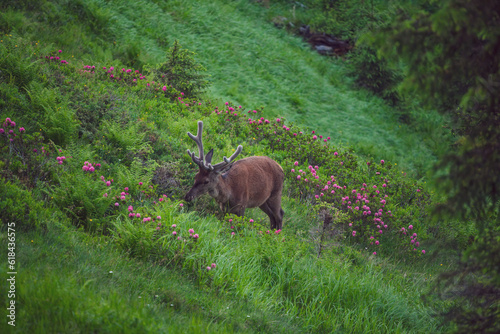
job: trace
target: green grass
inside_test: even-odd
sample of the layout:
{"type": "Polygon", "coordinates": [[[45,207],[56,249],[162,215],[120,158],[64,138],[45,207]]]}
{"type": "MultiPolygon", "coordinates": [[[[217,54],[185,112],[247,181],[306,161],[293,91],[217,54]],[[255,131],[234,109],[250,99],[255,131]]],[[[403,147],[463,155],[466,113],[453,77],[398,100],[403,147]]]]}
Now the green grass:
{"type": "MultiPolygon", "coordinates": [[[[236,299],[198,285],[181,272],[145,261],[131,259],[104,237],[92,237],[79,231],[52,229],[44,233],[26,233],[21,231],[17,232],[16,259],[18,266],[16,284],[16,326],[14,331],[3,320],[0,325],[3,333],[46,333],[51,332],[70,333],[87,333],[91,332],[110,333],[120,332],[139,333],[171,332],[176,333],[204,333],[263,332],[274,333],[299,330],[289,318],[266,311],[242,299],[236,299]]],[[[1,275],[6,278],[6,253],[2,250],[1,275]]],[[[7,285],[1,284],[0,291],[3,296],[7,295],[7,285]]],[[[5,241],[6,233],[2,233],[2,245],[5,241]]],[[[6,306],[6,297],[1,305],[6,306]]]]}
{"type": "MultiPolygon", "coordinates": [[[[194,228],[200,237],[197,247],[187,254],[184,261],[172,267],[156,261],[154,249],[143,259],[126,255],[133,250],[114,245],[113,239],[103,236],[91,236],[85,233],[48,224],[49,228],[45,233],[17,231],[16,257],[17,269],[17,324],[15,332],[21,333],[68,332],[168,332],[190,333],[207,332],[291,332],[401,333],[405,332],[420,333],[437,332],[436,324],[419,298],[425,280],[413,275],[407,276],[389,269],[384,261],[373,261],[354,264],[345,257],[342,261],[335,248],[328,251],[318,260],[310,251],[309,240],[300,241],[291,234],[262,236],[257,228],[239,225],[236,236],[231,236],[227,224],[210,217],[198,218],[190,214],[173,212],[167,207],[160,213],[176,222],[178,231],[194,228]],[[217,262],[207,284],[205,275],[198,273],[199,263],[217,262]]],[[[285,206],[289,213],[289,220],[298,221],[305,215],[285,206]]],[[[7,262],[2,260],[2,274],[6,276],[7,262]]],[[[0,293],[6,295],[6,285],[2,284],[0,293]]],[[[6,253],[2,251],[2,259],[7,259],[6,253]]],[[[8,326],[2,322],[5,333],[8,326]]],[[[3,244],[7,236],[3,233],[3,244]]]]}
{"type": "Polygon", "coordinates": [[[394,161],[410,172],[423,175],[450,141],[441,127],[444,121],[437,113],[415,107],[413,123],[409,125],[399,122],[400,112],[384,103],[382,99],[376,97],[365,91],[354,90],[342,59],[330,59],[314,53],[301,39],[276,28],[265,20],[265,9],[249,1],[154,1],[112,2],[93,0],[84,0],[77,7],[59,8],[62,12],[69,11],[75,18],[88,16],[101,18],[93,23],[87,22],[77,24],[62,14],[55,30],[33,23],[31,29],[18,23],[19,29],[29,31],[33,38],[48,41],[72,54],[81,54],[86,63],[92,64],[96,61],[109,62],[116,56],[134,65],[153,64],[164,61],[166,48],[176,39],[185,47],[197,53],[197,58],[208,70],[211,77],[212,87],[208,96],[242,105],[245,111],[263,106],[267,115],[286,116],[288,120],[307,127],[325,136],[331,136],[334,142],[352,145],[362,156],[394,161]],[[80,44],[74,44],[75,37],[80,40],[80,44]]]}
{"type": "MultiPolygon", "coordinates": [[[[2,244],[6,244],[4,223],[14,220],[19,228],[16,248],[18,269],[18,332],[246,332],[431,333],[442,331],[433,315],[446,307],[438,301],[423,302],[419,297],[427,291],[434,276],[451,265],[455,254],[433,258],[404,250],[398,230],[388,233],[376,257],[366,239],[350,239],[345,216],[338,216],[330,236],[322,239],[322,222],[316,211],[313,189],[297,195],[290,170],[301,148],[307,157],[300,158],[300,168],[307,168],[309,158],[321,165],[318,173],[323,179],[333,173],[349,192],[363,183],[378,184],[382,176],[389,178],[390,191],[387,207],[400,215],[391,220],[391,228],[412,225],[422,238],[447,238],[446,230],[459,222],[440,228],[427,220],[429,206],[435,201],[424,185],[393,165],[418,166],[415,150],[422,154],[421,166],[429,166],[433,149],[423,145],[422,133],[435,131],[435,117],[430,112],[419,133],[400,127],[393,110],[366,92],[352,91],[340,60],[328,60],[310,52],[300,40],[270,26],[259,17],[263,9],[244,1],[226,2],[121,2],[78,1],[70,4],[62,1],[34,3],[35,9],[23,14],[11,11],[3,14],[1,24],[14,26],[11,36],[2,36],[0,63],[0,119],[10,117],[26,129],[26,152],[14,155],[9,142],[0,142],[2,244]],[[185,131],[194,132],[197,119],[205,121],[204,143],[216,150],[214,161],[228,155],[240,142],[245,148],[243,155],[268,155],[281,163],[287,175],[282,207],[285,211],[284,232],[267,235],[268,217],[258,209],[248,210],[246,219],[231,229],[227,218],[213,216],[218,206],[207,196],[181,208],[176,201],[154,203],[164,192],[177,199],[191,186],[195,169],[185,151],[193,146],[185,131]],[[189,106],[151,91],[79,72],[83,65],[141,67],[161,61],[166,48],[177,37],[212,73],[212,90],[189,106]],[[253,109],[265,104],[268,114],[287,115],[288,120],[314,127],[322,135],[343,131],[335,140],[352,144],[357,153],[378,154],[387,160],[387,165],[355,163],[365,158],[350,154],[350,147],[333,144],[345,166],[334,160],[322,160],[322,146],[303,136],[299,147],[284,129],[273,135],[271,126],[258,133],[243,119],[214,115],[213,109],[227,99],[253,109]],[[144,217],[161,215],[163,226],[158,233],[156,222],[128,219],[127,204],[144,217]],[[70,64],[61,65],[38,58],[59,49],[70,64]],[[395,155],[392,161],[382,152],[390,147],[409,154],[406,163],[395,155]],[[170,225],[176,223],[186,242],[183,247],[172,237],[170,225]],[[96,173],[82,172],[83,161],[104,164],[96,173]],[[269,147],[275,137],[283,138],[293,149],[269,147]],[[117,208],[113,203],[126,186],[131,195],[117,208]],[[152,182],[162,165],[167,187],[160,190],[161,182],[152,182]],[[188,228],[194,228],[201,238],[195,243],[185,235],[188,228]],[[30,153],[43,147],[50,151],[50,156],[30,153]],[[61,155],[68,157],[61,166],[54,158],[61,155]],[[42,142],[33,137],[38,131],[46,138],[42,142]],[[52,24],[40,24],[48,17],[55,17],[52,24]],[[205,270],[212,263],[217,263],[217,269],[205,270]],[[114,182],[107,186],[99,176],[114,182]],[[259,224],[248,222],[252,216],[259,224]]],[[[449,249],[456,246],[455,237],[463,244],[472,232],[464,227],[447,239],[449,249]]],[[[7,256],[3,247],[0,271],[5,274],[7,256]]],[[[6,295],[6,285],[0,283],[0,294],[6,295]]],[[[439,249],[441,243],[432,244],[427,250],[439,249]]]]}

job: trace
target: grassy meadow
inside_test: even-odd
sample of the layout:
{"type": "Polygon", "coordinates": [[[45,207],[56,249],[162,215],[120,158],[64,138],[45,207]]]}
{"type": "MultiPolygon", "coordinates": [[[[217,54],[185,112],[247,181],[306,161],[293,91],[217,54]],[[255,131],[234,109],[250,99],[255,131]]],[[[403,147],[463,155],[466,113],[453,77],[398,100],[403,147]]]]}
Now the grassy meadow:
{"type": "MultiPolygon", "coordinates": [[[[267,9],[252,1],[70,1],[13,1],[0,5],[0,145],[1,275],[7,277],[9,253],[15,252],[16,286],[16,327],[1,321],[2,333],[112,333],[116,332],[237,333],[439,333],[450,329],[441,325],[439,315],[449,305],[428,295],[436,275],[453,267],[459,252],[469,243],[475,229],[461,222],[437,222],[430,219],[430,208],[441,200],[428,188],[424,175],[451,140],[443,129],[445,121],[434,112],[415,107],[415,123],[400,123],[400,112],[369,92],[354,88],[343,59],[321,57],[300,39],[268,23],[267,9]],[[238,158],[264,154],[279,162],[285,171],[283,231],[269,230],[269,218],[259,209],[248,209],[245,217],[224,216],[208,195],[188,204],[181,199],[191,186],[196,169],[186,151],[196,148],[185,132],[196,133],[196,121],[204,120],[204,147],[215,149],[214,161],[221,161],[241,143],[244,151],[238,158]],[[205,67],[210,85],[207,91],[184,94],[158,73],[158,66],[175,58],[184,65],[181,78],[195,68],[194,62],[205,67]],[[15,249],[7,233],[15,226],[15,249]],[[185,51],[171,51],[176,39],[185,51]]],[[[0,284],[1,306],[8,307],[8,284],[0,284]]]]}

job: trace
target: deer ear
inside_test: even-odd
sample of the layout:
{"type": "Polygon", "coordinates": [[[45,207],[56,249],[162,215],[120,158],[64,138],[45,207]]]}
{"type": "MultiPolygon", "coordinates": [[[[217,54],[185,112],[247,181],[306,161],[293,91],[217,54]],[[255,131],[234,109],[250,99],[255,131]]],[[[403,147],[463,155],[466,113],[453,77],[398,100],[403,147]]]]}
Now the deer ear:
{"type": "Polygon", "coordinates": [[[211,149],[207,154],[205,157],[205,160],[206,164],[211,164],[212,159],[213,155],[213,149],[211,149]]]}

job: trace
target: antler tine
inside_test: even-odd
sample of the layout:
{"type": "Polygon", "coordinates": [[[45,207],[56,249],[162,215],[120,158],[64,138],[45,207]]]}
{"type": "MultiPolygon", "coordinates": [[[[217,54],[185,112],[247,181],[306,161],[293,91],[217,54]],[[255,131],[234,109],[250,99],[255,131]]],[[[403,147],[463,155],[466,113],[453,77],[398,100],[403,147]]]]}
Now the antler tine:
{"type": "Polygon", "coordinates": [[[239,145],[236,150],[230,157],[228,160],[228,158],[224,156],[223,159],[225,161],[215,164],[217,165],[209,166],[213,169],[222,169],[228,165],[241,153],[243,148],[242,145],[239,145]]]}
{"type": "Polygon", "coordinates": [[[199,165],[206,168],[205,163],[205,159],[202,140],[203,123],[202,121],[198,121],[198,128],[197,135],[195,136],[189,132],[187,132],[188,136],[197,144],[199,151],[199,157],[195,157],[194,152],[191,152],[188,148],[188,153],[191,157],[193,161],[194,162],[199,165]]]}
{"type": "Polygon", "coordinates": [[[225,162],[229,164],[229,163],[241,153],[243,147],[241,146],[243,145],[239,145],[236,150],[230,157],[228,160],[225,156],[223,157],[224,161],[225,162]]]}

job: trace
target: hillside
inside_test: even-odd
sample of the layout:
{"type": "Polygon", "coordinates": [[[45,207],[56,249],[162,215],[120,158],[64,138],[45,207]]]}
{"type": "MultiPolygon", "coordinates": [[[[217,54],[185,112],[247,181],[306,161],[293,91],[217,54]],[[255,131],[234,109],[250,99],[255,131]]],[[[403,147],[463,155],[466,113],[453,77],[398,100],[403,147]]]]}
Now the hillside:
{"type": "Polygon", "coordinates": [[[418,118],[415,123],[409,125],[399,121],[401,112],[369,93],[353,89],[342,59],[323,57],[311,51],[306,43],[267,22],[265,9],[246,1],[212,1],[208,3],[193,1],[172,2],[144,1],[127,2],[85,1],[66,6],[64,2],[53,1],[34,6],[33,10],[27,13],[28,19],[9,13],[3,14],[9,29],[14,28],[28,34],[32,39],[55,45],[71,55],[79,54],[82,61],[90,63],[97,59],[108,62],[118,59],[126,65],[141,69],[143,65],[153,65],[165,60],[165,50],[176,40],[196,54],[196,59],[207,68],[212,85],[209,96],[232,101],[237,105],[252,109],[263,107],[265,116],[284,116],[291,121],[331,137],[333,142],[350,145],[365,156],[394,161],[413,173],[424,174],[448,140],[441,127],[444,121],[436,112],[421,110],[414,113],[418,118]],[[44,17],[51,17],[51,26],[45,26],[44,17]]]}
{"type": "MultiPolygon", "coordinates": [[[[2,232],[3,254],[0,271],[7,277],[9,257],[15,252],[16,288],[16,328],[2,321],[2,332],[252,332],[436,333],[445,330],[435,315],[450,306],[437,299],[422,300],[438,273],[455,267],[457,252],[465,248],[475,228],[459,222],[431,222],[430,207],[441,200],[428,189],[422,176],[443,146],[428,142],[446,135],[436,129],[432,136],[399,123],[397,113],[380,98],[352,88],[341,59],[328,59],[315,54],[298,38],[276,29],[261,18],[264,8],[248,2],[144,1],[54,1],[5,3],[0,22],[3,33],[0,42],[0,173],[1,231],[15,228],[15,241],[2,232]],[[196,121],[204,121],[204,147],[214,148],[214,161],[220,162],[241,144],[244,150],[238,159],[254,155],[267,155],[279,163],[285,171],[283,230],[270,230],[268,217],[258,209],[247,210],[246,217],[223,216],[214,201],[206,195],[189,204],[181,200],[192,184],[196,169],[186,151],[196,148],[185,132],[196,133],[196,121]],[[206,67],[211,86],[207,92],[200,93],[204,71],[199,65],[206,67]]],[[[429,127],[440,119],[429,112],[429,127]]],[[[2,284],[0,294],[7,297],[9,285],[2,284]]],[[[6,308],[11,299],[1,299],[6,308]]]]}

